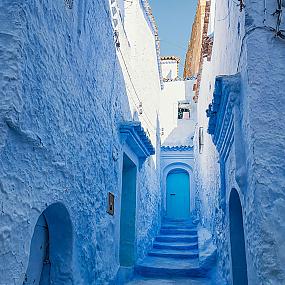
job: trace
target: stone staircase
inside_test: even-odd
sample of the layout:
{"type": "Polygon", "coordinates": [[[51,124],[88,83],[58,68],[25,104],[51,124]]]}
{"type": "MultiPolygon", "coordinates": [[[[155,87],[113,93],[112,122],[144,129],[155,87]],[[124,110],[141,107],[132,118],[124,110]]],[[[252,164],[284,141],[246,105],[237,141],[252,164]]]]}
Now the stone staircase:
{"type": "Polygon", "coordinates": [[[172,221],[170,220],[165,220],[162,225],[159,235],[154,240],[153,247],[148,254],[148,255],[144,260],[136,265],[135,270],[136,274],[145,277],[154,277],[158,278],[161,277],[165,278],[169,277],[174,278],[193,278],[206,277],[208,273],[208,269],[201,267],[199,261],[199,253],[197,227],[189,220],[172,221]]]}

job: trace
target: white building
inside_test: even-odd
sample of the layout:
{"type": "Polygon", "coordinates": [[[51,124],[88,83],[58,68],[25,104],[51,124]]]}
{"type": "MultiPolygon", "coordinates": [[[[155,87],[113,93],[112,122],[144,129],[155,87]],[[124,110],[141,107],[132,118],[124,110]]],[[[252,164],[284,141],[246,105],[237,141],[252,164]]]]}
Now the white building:
{"type": "Polygon", "coordinates": [[[179,207],[179,202],[174,199],[170,199],[169,194],[179,196],[173,189],[170,192],[167,185],[167,181],[171,175],[175,170],[185,171],[188,175],[189,183],[189,196],[185,195],[187,202],[186,204],[188,215],[195,212],[195,201],[196,189],[194,183],[194,166],[193,143],[194,134],[196,122],[196,106],[193,100],[194,93],[193,90],[194,78],[185,80],[178,77],[179,59],[174,56],[165,56],[161,58],[162,74],[164,85],[160,100],[160,117],[161,139],[162,146],[161,151],[161,179],[163,216],[170,218],[169,207],[168,203],[172,203],[179,207]]]}

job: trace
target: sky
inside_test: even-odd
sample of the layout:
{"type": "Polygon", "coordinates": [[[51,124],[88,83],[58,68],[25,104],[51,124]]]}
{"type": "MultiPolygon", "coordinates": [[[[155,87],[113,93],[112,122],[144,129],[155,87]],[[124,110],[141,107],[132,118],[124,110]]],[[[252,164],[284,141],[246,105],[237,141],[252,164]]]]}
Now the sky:
{"type": "Polygon", "coordinates": [[[197,4],[197,0],[149,0],[152,10],[154,16],[158,27],[158,31],[160,40],[161,50],[161,56],[170,55],[174,55],[180,57],[180,70],[179,75],[182,76],[186,52],[187,52],[188,42],[191,34],[192,24],[194,20],[197,4]]]}

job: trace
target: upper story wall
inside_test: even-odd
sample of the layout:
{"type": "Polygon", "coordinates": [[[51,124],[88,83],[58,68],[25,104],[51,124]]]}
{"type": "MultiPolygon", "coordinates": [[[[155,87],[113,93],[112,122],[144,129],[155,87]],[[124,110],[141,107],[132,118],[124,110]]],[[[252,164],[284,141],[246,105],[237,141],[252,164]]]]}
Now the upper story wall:
{"type": "Polygon", "coordinates": [[[196,120],[196,107],[193,101],[193,86],[194,80],[177,80],[175,81],[164,82],[164,87],[163,91],[161,95],[160,104],[160,118],[161,136],[161,140],[162,144],[173,145],[191,145],[192,143],[191,137],[193,136],[194,128],[196,120]]]}
{"type": "Polygon", "coordinates": [[[186,55],[185,63],[184,68],[184,78],[190,77],[198,74],[200,67],[200,57],[202,45],[202,41],[204,21],[205,14],[206,0],[199,0],[198,3],[195,18],[192,27],[191,37],[188,44],[188,49],[186,55]]]}
{"type": "Polygon", "coordinates": [[[118,34],[117,41],[120,45],[117,49],[117,53],[121,64],[126,84],[130,107],[135,117],[137,116],[148,133],[154,146],[156,146],[157,140],[156,136],[157,128],[157,120],[159,104],[159,98],[162,86],[161,70],[160,63],[159,44],[156,25],[148,2],[144,0],[135,0],[130,3],[124,2],[124,11],[117,10],[121,7],[111,3],[111,7],[115,7],[117,11],[113,15],[114,30],[118,34]]]}
{"type": "Polygon", "coordinates": [[[178,57],[172,56],[163,56],[165,57],[161,57],[161,61],[162,75],[163,79],[168,80],[174,80],[178,78],[179,66],[180,59],[178,57]]]}

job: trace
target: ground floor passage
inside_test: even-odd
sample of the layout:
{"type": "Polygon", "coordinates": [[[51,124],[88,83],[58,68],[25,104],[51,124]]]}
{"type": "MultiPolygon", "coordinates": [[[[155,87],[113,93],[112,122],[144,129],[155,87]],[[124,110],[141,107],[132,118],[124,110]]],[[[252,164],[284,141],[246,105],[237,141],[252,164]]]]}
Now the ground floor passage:
{"type": "MultiPolygon", "coordinates": [[[[191,220],[190,215],[189,194],[185,194],[189,189],[189,175],[179,171],[172,172],[167,184],[167,191],[169,195],[167,203],[167,213],[162,222],[160,230],[154,240],[152,246],[143,260],[135,261],[135,252],[136,174],[136,167],[128,158],[124,156],[122,187],[122,204],[120,228],[120,249],[119,260],[122,268],[135,268],[135,274],[133,280],[123,283],[128,285],[155,284],[165,285],[170,284],[193,285],[219,285],[224,284],[216,280],[216,260],[214,251],[208,251],[200,247],[201,227],[191,220]],[[179,214],[179,219],[175,214],[175,203],[179,214]]],[[[23,284],[58,284],[62,276],[57,272],[58,268],[64,268],[65,276],[72,278],[71,256],[72,252],[72,224],[68,212],[63,204],[55,203],[47,208],[40,216],[36,224],[32,239],[28,266],[23,284]],[[57,262],[59,257],[62,262],[57,262]],[[57,263],[57,267],[52,265],[57,263]]],[[[232,188],[229,204],[229,220],[230,232],[232,280],[233,285],[248,285],[246,255],[241,201],[238,192],[232,188]]]]}
{"type": "Polygon", "coordinates": [[[139,285],[156,284],[165,285],[171,284],[192,285],[217,285],[211,281],[213,267],[208,265],[203,265],[200,261],[199,257],[198,234],[197,225],[193,224],[191,219],[183,220],[175,220],[165,219],[162,224],[160,231],[156,237],[151,248],[146,257],[135,265],[135,275],[134,279],[126,284],[129,285],[139,285]]]}
{"type": "MultiPolygon", "coordinates": [[[[135,270],[136,274],[134,279],[126,284],[129,285],[153,285],[157,284],[164,285],[178,284],[183,285],[220,285],[226,283],[217,280],[216,271],[216,261],[210,262],[211,258],[206,261],[201,258],[201,251],[198,238],[199,235],[197,225],[190,219],[172,219],[166,218],[162,223],[160,231],[154,240],[153,245],[147,256],[141,261],[135,265],[135,270]]],[[[231,266],[232,274],[232,285],[248,285],[247,268],[243,222],[242,208],[238,192],[232,188],[229,204],[230,235],[231,255],[232,262],[231,266]]],[[[211,254],[207,257],[215,256],[211,254]]]]}

